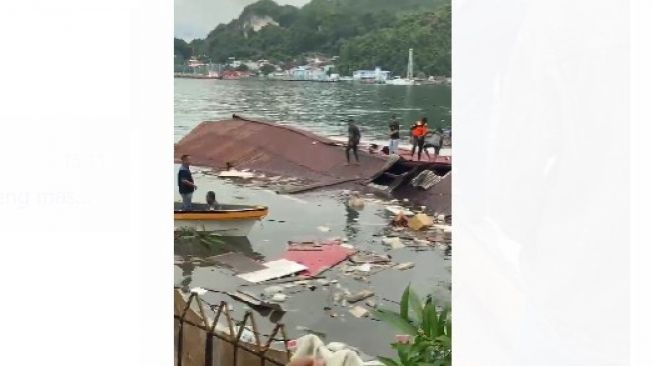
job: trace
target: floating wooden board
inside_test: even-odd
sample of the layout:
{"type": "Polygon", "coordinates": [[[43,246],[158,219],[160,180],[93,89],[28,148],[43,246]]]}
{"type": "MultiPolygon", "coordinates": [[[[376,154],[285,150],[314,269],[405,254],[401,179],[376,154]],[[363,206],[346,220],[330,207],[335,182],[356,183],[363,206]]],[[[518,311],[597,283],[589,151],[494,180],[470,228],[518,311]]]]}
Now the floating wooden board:
{"type": "Polygon", "coordinates": [[[257,283],[273,279],[275,279],[287,276],[306,270],[307,267],[291,260],[283,259],[262,263],[267,268],[252,272],[240,274],[236,276],[249,282],[257,283]]]}

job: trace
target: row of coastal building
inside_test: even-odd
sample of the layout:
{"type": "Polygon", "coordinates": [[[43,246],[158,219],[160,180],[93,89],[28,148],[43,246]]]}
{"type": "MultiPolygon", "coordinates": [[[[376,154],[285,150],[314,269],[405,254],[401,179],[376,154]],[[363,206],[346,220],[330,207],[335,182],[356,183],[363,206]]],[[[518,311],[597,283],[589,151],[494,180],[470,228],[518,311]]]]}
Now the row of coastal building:
{"type": "MultiPolygon", "coordinates": [[[[382,83],[391,79],[392,73],[379,67],[372,70],[356,70],[350,75],[340,75],[334,67],[338,57],[326,58],[317,56],[307,59],[304,65],[290,67],[286,69],[281,65],[274,64],[267,60],[239,60],[232,57],[228,63],[222,64],[201,61],[195,58],[188,60],[185,65],[178,65],[175,69],[175,76],[182,77],[237,79],[260,77],[279,80],[332,82],[339,81],[358,81],[372,83],[382,83]]],[[[434,80],[431,76],[430,80],[434,80]]]]}

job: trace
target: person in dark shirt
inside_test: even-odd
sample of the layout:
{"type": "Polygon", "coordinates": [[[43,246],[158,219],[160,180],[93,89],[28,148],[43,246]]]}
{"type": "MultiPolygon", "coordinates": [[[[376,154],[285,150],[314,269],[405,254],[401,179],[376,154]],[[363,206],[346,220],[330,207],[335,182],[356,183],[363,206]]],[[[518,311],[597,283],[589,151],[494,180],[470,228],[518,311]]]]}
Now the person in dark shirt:
{"type": "Polygon", "coordinates": [[[218,210],[219,206],[216,200],[215,192],[213,191],[208,191],[206,195],[206,197],[207,209],[212,211],[214,210],[218,210]]]}
{"type": "Polygon", "coordinates": [[[398,150],[400,138],[399,131],[399,124],[397,120],[396,115],[392,115],[392,120],[389,126],[390,131],[389,154],[398,154],[398,150]]]}
{"type": "Polygon", "coordinates": [[[356,165],[360,164],[359,163],[359,159],[357,151],[358,151],[358,145],[360,141],[361,134],[359,129],[354,123],[354,119],[348,119],[348,142],[347,147],[345,151],[346,153],[347,164],[348,166],[350,163],[349,149],[350,151],[351,149],[356,160],[356,165]]]}
{"type": "Polygon", "coordinates": [[[182,210],[188,211],[192,209],[192,198],[193,192],[198,188],[194,183],[192,175],[190,171],[190,159],[189,155],[182,155],[181,160],[182,163],[178,173],[178,182],[179,192],[182,198],[182,210]]]}

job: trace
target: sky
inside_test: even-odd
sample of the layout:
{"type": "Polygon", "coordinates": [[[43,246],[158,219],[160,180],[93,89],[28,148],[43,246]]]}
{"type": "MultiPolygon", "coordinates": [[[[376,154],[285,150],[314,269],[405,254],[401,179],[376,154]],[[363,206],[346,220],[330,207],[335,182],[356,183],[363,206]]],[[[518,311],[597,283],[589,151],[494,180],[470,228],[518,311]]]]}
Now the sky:
{"type": "MultiPolygon", "coordinates": [[[[246,6],[258,0],[174,0],[174,36],[189,41],[196,38],[203,38],[220,23],[228,23],[233,19],[238,17],[244,8],[246,6]]],[[[283,5],[289,4],[300,7],[309,2],[309,0],[275,0],[278,4],[283,5]]]]}

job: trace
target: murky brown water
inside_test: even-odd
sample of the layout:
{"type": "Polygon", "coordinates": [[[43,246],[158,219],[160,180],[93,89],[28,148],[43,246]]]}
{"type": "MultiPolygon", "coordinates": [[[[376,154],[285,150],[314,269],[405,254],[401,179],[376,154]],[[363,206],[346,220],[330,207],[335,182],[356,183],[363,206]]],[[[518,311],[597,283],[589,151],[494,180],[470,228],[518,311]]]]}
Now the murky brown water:
{"type": "MultiPolygon", "coordinates": [[[[432,294],[441,301],[450,302],[451,264],[449,255],[437,247],[417,252],[412,247],[392,250],[382,244],[381,239],[390,217],[384,210],[384,203],[368,201],[361,212],[347,208],[346,200],[338,191],[314,193],[294,196],[279,195],[265,189],[246,187],[241,183],[230,183],[212,176],[205,176],[195,173],[194,177],[199,188],[195,195],[195,201],[202,201],[207,190],[216,191],[218,201],[227,203],[260,204],[269,206],[269,216],[255,226],[248,238],[228,240],[229,248],[253,256],[262,256],[268,259],[275,259],[283,253],[289,240],[318,240],[336,237],[347,238],[349,243],[359,249],[372,251],[383,254],[390,254],[395,262],[415,262],[415,268],[404,271],[388,269],[368,277],[370,284],[356,280],[336,268],[323,273],[329,279],[337,279],[340,290],[334,285],[317,287],[314,291],[301,287],[287,288],[288,299],[283,306],[288,311],[284,314],[265,312],[259,313],[258,324],[264,333],[271,330],[271,320],[285,323],[290,337],[296,337],[306,334],[306,329],[325,336],[327,342],[334,341],[344,342],[371,355],[395,355],[389,346],[397,332],[387,325],[369,318],[356,318],[349,313],[349,308],[333,304],[333,295],[346,289],[352,292],[369,288],[376,292],[376,304],[397,310],[398,306],[387,299],[398,301],[406,285],[410,283],[420,295],[432,294]],[[325,310],[328,306],[340,316],[333,318],[325,310]],[[319,225],[329,227],[330,231],[325,233],[317,229],[319,225]],[[263,317],[270,321],[263,323],[263,317]]],[[[175,285],[187,290],[194,287],[226,291],[243,288],[252,293],[261,293],[267,285],[252,286],[236,277],[228,270],[212,266],[202,266],[182,259],[201,258],[221,253],[217,248],[176,246],[174,251],[178,261],[174,268],[175,285]]],[[[202,296],[207,303],[216,304],[223,300],[233,304],[236,316],[241,318],[248,306],[225,295],[209,292],[202,296]]],[[[175,201],[180,197],[175,193],[175,201]]]]}

